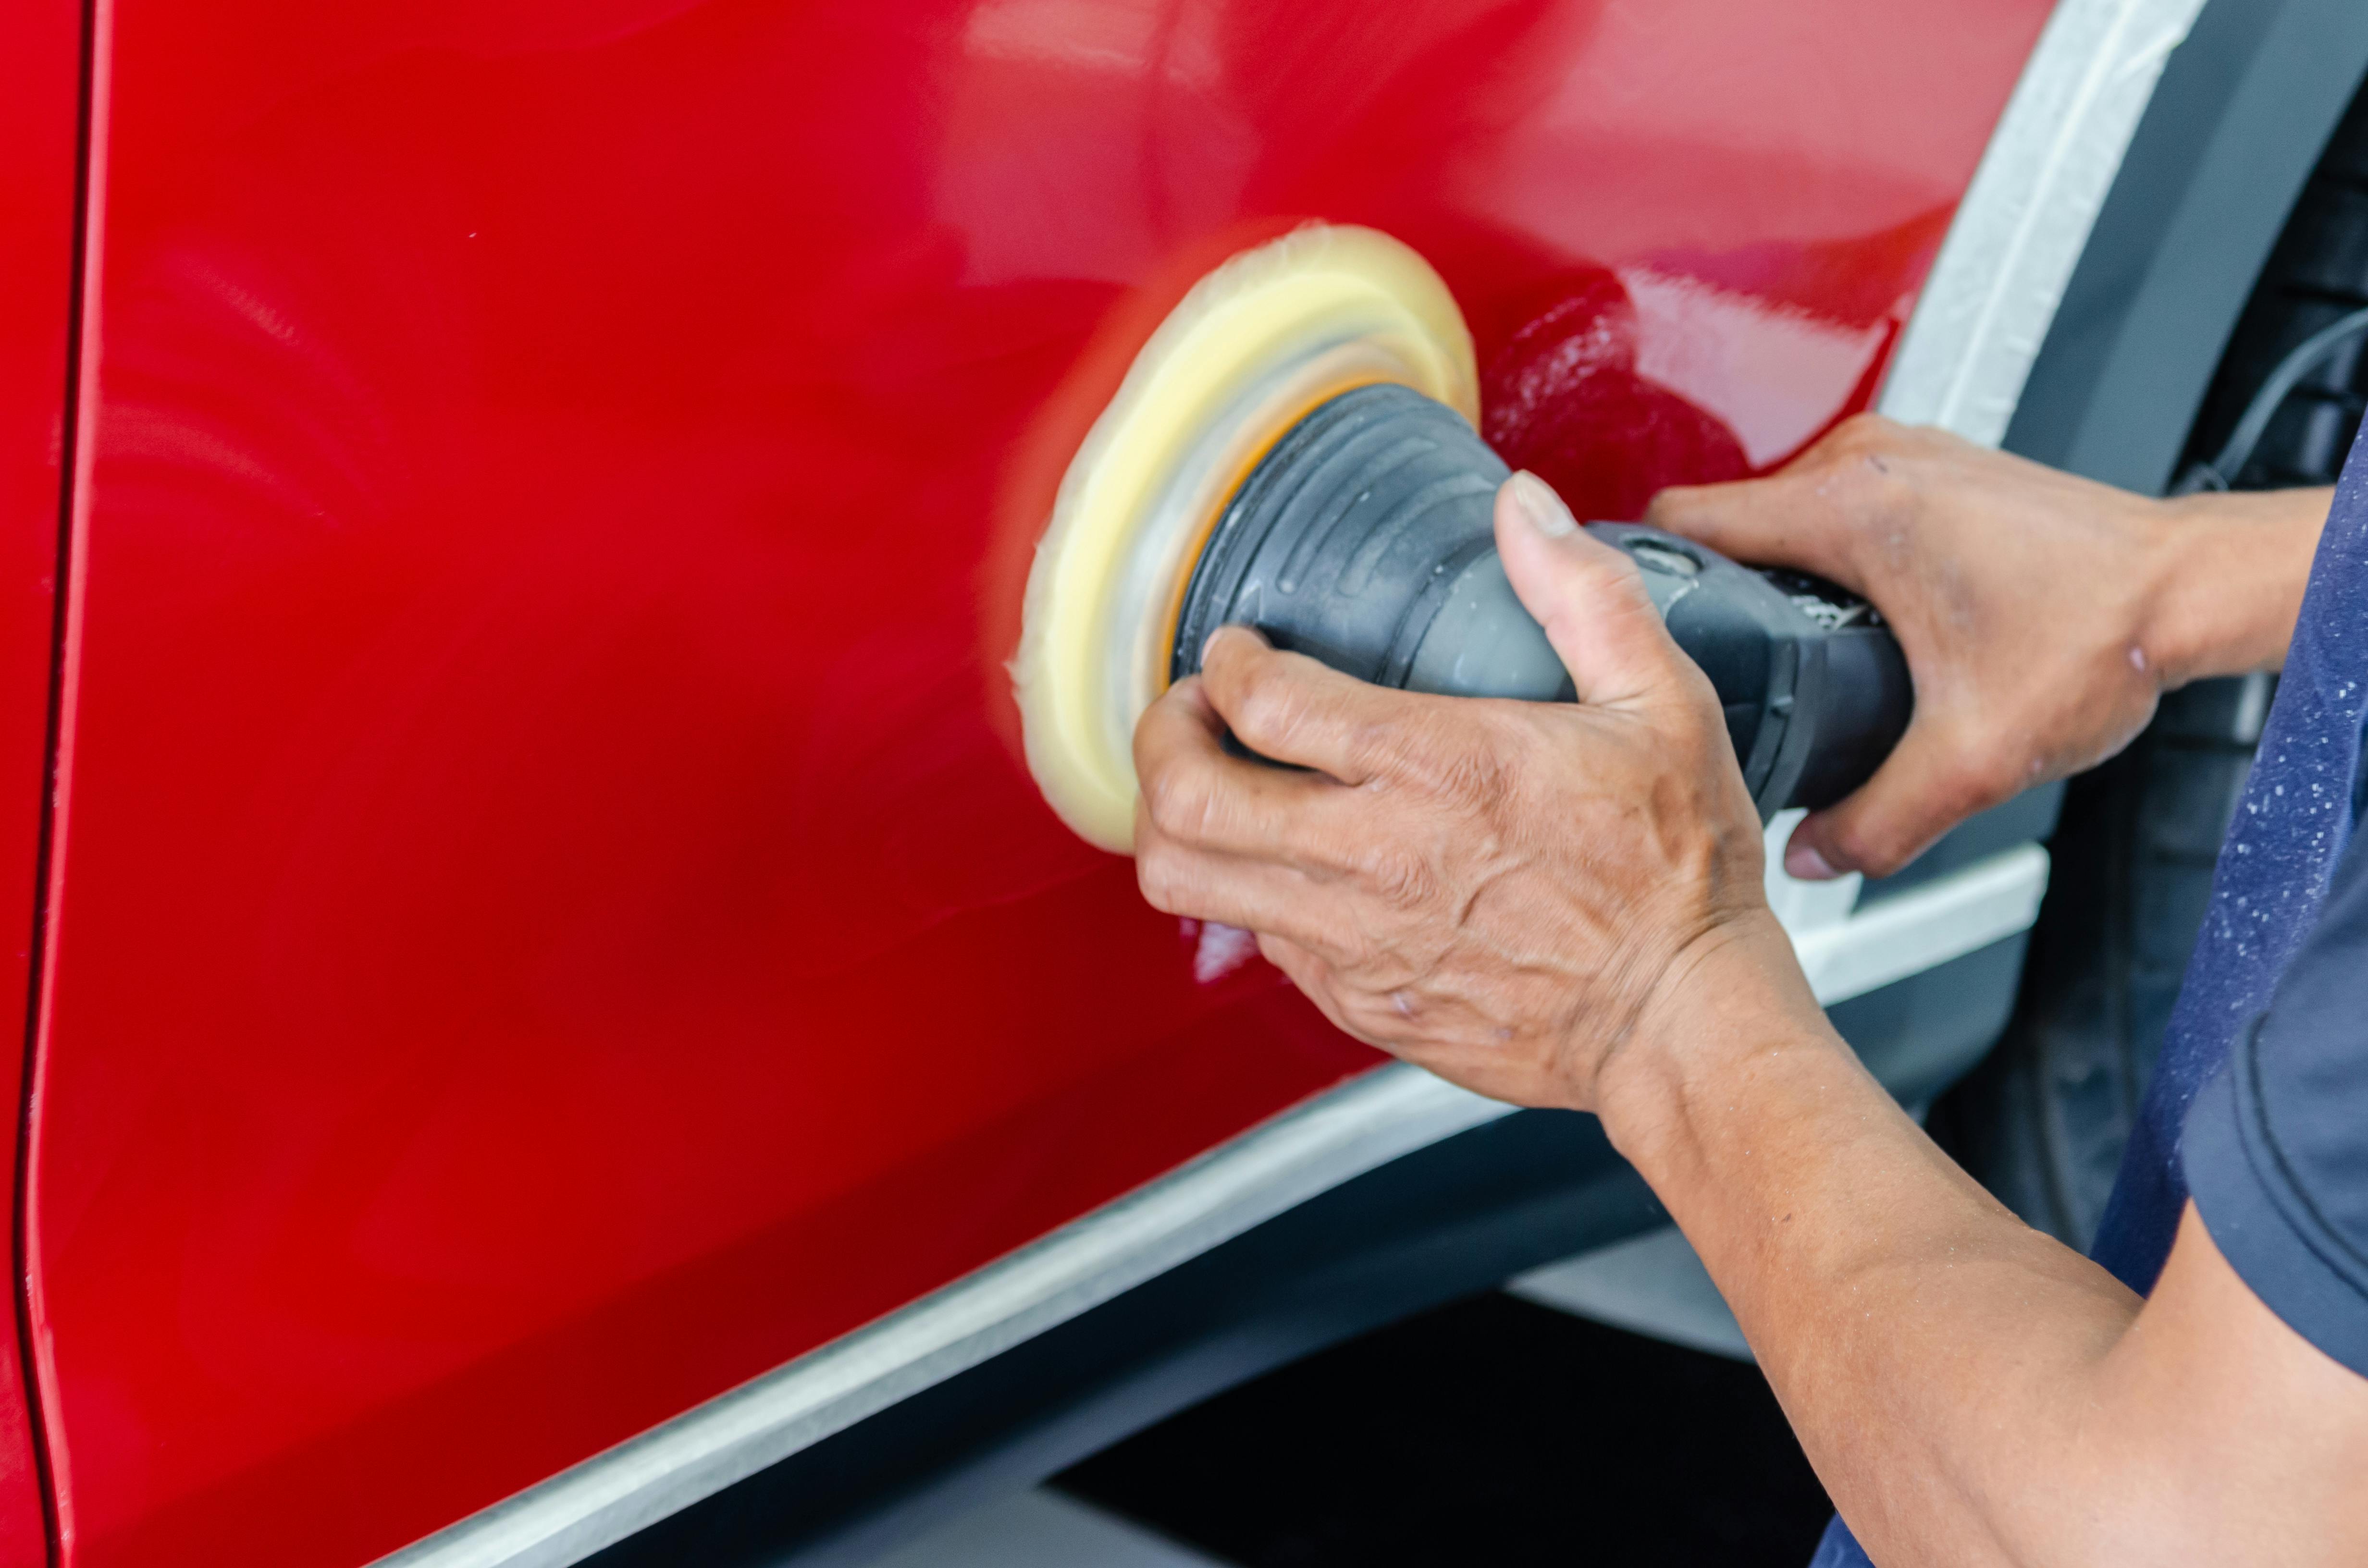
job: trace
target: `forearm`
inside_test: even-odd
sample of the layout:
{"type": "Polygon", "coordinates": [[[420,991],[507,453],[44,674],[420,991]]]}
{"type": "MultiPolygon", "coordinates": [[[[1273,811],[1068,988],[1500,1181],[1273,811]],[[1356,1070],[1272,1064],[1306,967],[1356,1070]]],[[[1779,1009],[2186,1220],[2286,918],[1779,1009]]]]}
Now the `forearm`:
{"type": "Polygon", "coordinates": [[[1667,1203],[1726,1295],[1828,1490],[1880,1560],[1925,1565],[2033,1562],[2096,1523],[2047,1518],[2047,1498],[2099,1494],[2068,1483],[2067,1467],[2106,1463],[2113,1449],[2084,1438],[2107,1356],[2135,1320],[2139,1301],[2085,1259],[2023,1225],[1948,1160],[1867,1074],[1809,999],[1779,935],[1747,937],[1705,963],[1688,996],[1607,1082],[1601,1105],[1607,1131],[1667,1203]]]}
{"type": "MultiPolygon", "coordinates": [[[[1605,1067],[1597,1102],[1611,1138],[1650,1182],[1717,1279],[1828,1490],[1878,1562],[1928,1567],[2180,1560],[2203,1541],[2260,1541],[2262,1524],[2230,1513],[2225,1451],[2198,1469],[2250,1396],[2239,1381],[2208,1394],[2192,1364],[2214,1352],[2204,1339],[2169,1359],[2189,1373],[2162,1377],[2168,1327],[2140,1328],[2143,1302],[2095,1265],[2021,1223],[1950,1161],[1873,1080],[1823,1018],[1773,921],[1760,917],[1681,978],[1605,1067]]],[[[2128,662],[2167,688],[2203,677],[2278,668],[2284,659],[2331,494],[2323,489],[2148,503],[2136,526],[2160,534],[2100,589],[2141,610],[2128,662]]]]}
{"type": "MultiPolygon", "coordinates": [[[[1158,908],[1239,926],[1340,1027],[1483,1095],[1593,1111],[1687,1231],[1741,1320],[1821,1475],[1879,1561],[1896,1566],[2182,1562],[2368,1562],[2368,1504],[2348,1536],[2325,1529],[2368,1460],[2368,1403],[2351,1448],[2292,1417],[2338,1369],[2258,1301],[2193,1225],[2145,1307],[2098,1268],[2017,1221],[1944,1157],[1871,1079],[1827,1024],[1764,899],[1759,825],[1708,680],[1672,642],[1628,558],[1590,537],[1534,483],[1499,492],[1496,539],[1508,578],[1571,673],[1577,703],[1472,702],[1381,688],[1232,631],[1146,713],[1136,733],[1138,877],[1158,908]],[[2298,1523],[2279,1524],[2298,1476],[2316,1479],[2298,1523]],[[1227,751],[1225,735],[1295,767],[1264,768],[1227,751]]],[[[2165,681],[2276,664],[2289,638],[2324,495],[2158,503],[1939,437],[1858,421],[1770,490],[1733,486],[1724,504],[1775,519],[1757,531],[1769,557],[1836,572],[1885,607],[1916,674],[1918,711],[1907,739],[1856,801],[1937,799],[1873,857],[1895,864],[1954,815],[2108,755],[2144,724],[2165,681]],[[1792,549],[1785,530],[1830,514],[1856,519],[1817,551],[1792,549]]]]}
{"type": "Polygon", "coordinates": [[[2157,559],[2157,586],[2141,645],[2169,687],[2209,676],[2275,670],[2283,663],[2318,538],[2331,505],[2332,490],[2320,488],[2191,496],[2163,504],[2166,526],[2157,559]]]}

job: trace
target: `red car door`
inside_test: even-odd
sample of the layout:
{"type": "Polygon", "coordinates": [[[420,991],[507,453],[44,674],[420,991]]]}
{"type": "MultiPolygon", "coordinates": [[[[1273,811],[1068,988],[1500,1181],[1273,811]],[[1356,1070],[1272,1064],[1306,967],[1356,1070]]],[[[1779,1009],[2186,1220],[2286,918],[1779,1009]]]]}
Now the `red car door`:
{"type": "MultiPolygon", "coordinates": [[[[0,1019],[26,1017],[41,866],[47,743],[57,624],[59,549],[69,466],[78,449],[71,403],[83,31],[81,6],[58,0],[23,0],[0,23],[0,1019]]],[[[13,1301],[0,1341],[0,1564],[33,1564],[46,1557],[40,1462],[28,1403],[22,1296],[13,1301]]],[[[0,1036],[0,1077],[19,1111],[26,1036],[12,1022],[0,1036]]],[[[22,1119],[12,1111],[0,1133],[0,1166],[15,1215],[22,1119]]],[[[25,1275],[20,1231],[12,1229],[13,1278],[25,1275]]]]}
{"type": "MultiPolygon", "coordinates": [[[[1214,0],[117,0],[96,12],[87,472],[74,511],[53,883],[24,1223],[32,1326],[61,1536],[74,1564],[350,1564],[384,1553],[997,1257],[1368,1063],[1263,966],[1143,906],[1129,866],[1069,836],[1028,779],[1004,672],[1055,431],[1110,320],[1182,266],[1306,216],[1376,225],[1432,258],[1490,346],[1571,278],[1615,277],[1640,323],[1641,371],[1715,419],[1746,465],[1774,463],[1865,397],[2046,9],[2043,0],[1413,0],[1387,6],[1214,0]]],[[[0,884],[30,888],[40,706],[50,626],[38,592],[56,512],[21,435],[40,419],[41,362],[7,340],[0,562],[0,884]]]]}

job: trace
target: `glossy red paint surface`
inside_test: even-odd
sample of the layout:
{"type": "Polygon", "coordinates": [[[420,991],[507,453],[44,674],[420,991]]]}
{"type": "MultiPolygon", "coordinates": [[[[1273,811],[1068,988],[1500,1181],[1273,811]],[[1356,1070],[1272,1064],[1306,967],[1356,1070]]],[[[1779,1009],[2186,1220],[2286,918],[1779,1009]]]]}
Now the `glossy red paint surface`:
{"type": "Polygon", "coordinates": [[[1002,671],[1042,487],[1129,303],[1196,257],[1308,215],[1380,225],[1432,256],[1465,303],[1500,382],[1588,398],[1606,426],[1679,434],[1595,448],[1543,415],[1537,438],[1604,496],[1784,455],[1862,396],[2044,14],[2044,0],[120,0],[108,18],[103,286],[95,461],[79,528],[63,865],[37,1093],[30,1222],[47,1415],[73,1563],[350,1564],[400,1546],[1035,1237],[1367,1062],[1254,963],[1235,969],[1136,900],[1130,868],[1067,837],[1025,777],[1002,671]],[[1593,358],[1543,350],[1587,289],[1611,335],[1593,358]]]}
{"type": "MultiPolygon", "coordinates": [[[[23,1060],[45,760],[61,509],[66,494],[67,403],[82,18],[79,6],[63,0],[18,0],[0,25],[0,1083],[8,1085],[6,1116],[0,1118],[0,1171],[14,1205],[23,1060]]],[[[0,1568],[19,1568],[46,1561],[47,1548],[18,1317],[20,1300],[0,1318],[0,1568]]]]}

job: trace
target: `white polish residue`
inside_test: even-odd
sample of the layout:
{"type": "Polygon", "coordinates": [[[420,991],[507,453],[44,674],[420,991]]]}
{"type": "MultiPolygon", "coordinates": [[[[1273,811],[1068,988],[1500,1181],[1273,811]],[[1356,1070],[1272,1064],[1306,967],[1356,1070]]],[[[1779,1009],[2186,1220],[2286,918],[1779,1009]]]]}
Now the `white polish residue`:
{"type": "Polygon", "coordinates": [[[1257,950],[1257,938],[1253,933],[1214,922],[1201,923],[1192,962],[1194,981],[1204,985],[1213,983],[1239,969],[1257,950]]]}

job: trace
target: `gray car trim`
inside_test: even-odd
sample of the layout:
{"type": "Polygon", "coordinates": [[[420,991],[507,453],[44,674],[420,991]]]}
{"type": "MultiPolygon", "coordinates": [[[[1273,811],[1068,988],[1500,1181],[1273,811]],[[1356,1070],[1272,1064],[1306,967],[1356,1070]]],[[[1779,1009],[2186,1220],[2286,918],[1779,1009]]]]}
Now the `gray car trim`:
{"type": "Polygon", "coordinates": [[[1474,1096],[1410,1066],[1392,1065],[1363,1075],[1246,1133],[1165,1177],[917,1301],[381,1561],[409,1568],[543,1568],[572,1562],[905,1398],[1076,1315],[1319,1193],[1398,1156],[1512,1112],[1515,1108],[1474,1096]]]}
{"type": "MultiPolygon", "coordinates": [[[[575,1561],[1089,1308],[1352,1176],[1509,1111],[1410,1068],[1392,1065],[1358,1078],[1238,1137],[1182,1168],[909,1305],[379,1561],[387,1568],[554,1568],[575,1561]]],[[[1912,319],[1884,394],[1884,410],[1995,441],[2005,423],[2167,52],[2201,0],[2061,0],[2010,100],[1912,319]]]]}
{"type": "Polygon", "coordinates": [[[2169,484],[2193,419],[2239,316],[2308,175],[2368,70],[2368,7],[2354,0],[2213,0],[2169,66],[2069,288],[2004,444],[2025,456],[2130,489],[2157,494],[2169,484]]]}
{"type": "Polygon", "coordinates": [[[1908,423],[1941,426],[1986,445],[1998,445],[2012,420],[2027,379],[2166,63],[2194,21],[2203,0],[2061,0],[2047,24],[1974,176],[1888,372],[1879,404],[1882,413],[1908,423]]]}

